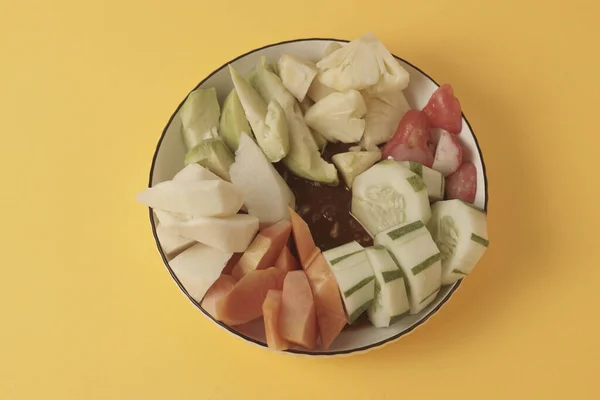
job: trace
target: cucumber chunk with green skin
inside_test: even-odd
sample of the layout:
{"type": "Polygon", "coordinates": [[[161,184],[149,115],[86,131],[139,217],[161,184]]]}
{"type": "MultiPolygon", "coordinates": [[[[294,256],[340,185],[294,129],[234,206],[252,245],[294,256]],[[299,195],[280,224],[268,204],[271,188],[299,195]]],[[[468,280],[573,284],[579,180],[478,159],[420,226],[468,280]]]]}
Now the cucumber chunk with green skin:
{"type": "Polygon", "coordinates": [[[365,252],[362,247],[355,241],[322,253],[329,264],[338,284],[350,325],[364,312],[370,308],[375,295],[375,276],[373,270],[365,252]]]}
{"type": "Polygon", "coordinates": [[[377,151],[351,151],[344,153],[339,153],[332,156],[332,160],[346,183],[346,186],[351,189],[355,177],[365,171],[378,161],[381,157],[381,152],[377,151]]]}
{"type": "MultiPolygon", "coordinates": [[[[271,163],[279,161],[286,156],[289,150],[289,134],[284,112],[281,104],[276,101],[270,101],[266,102],[256,90],[231,66],[229,68],[232,81],[234,85],[245,113],[247,119],[252,129],[257,142],[271,163]]],[[[258,79],[260,72],[265,67],[257,68],[257,75],[255,79],[258,79]]]]}
{"type": "Polygon", "coordinates": [[[331,263],[331,262],[340,258],[364,249],[357,241],[353,241],[337,247],[326,251],[322,254],[326,255],[326,259],[331,263]]]}
{"type": "Polygon", "coordinates": [[[219,126],[220,109],[215,88],[203,89],[200,88],[195,90],[188,95],[178,114],[181,122],[181,134],[187,151],[188,151],[206,139],[219,138],[218,130],[219,126]]]}
{"type": "Polygon", "coordinates": [[[487,233],[487,217],[484,212],[458,200],[449,200],[435,203],[432,207],[432,217],[427,226],[433,238],[441,252],[442,260],[442,285],[451,284],[463,278],[471,272],[486,250],[489,244],[487,233]]]}
{"type": "Polygon", "coordinates": [[[299,105],[296,99],[283,85],[276,75],[259,65],[254,83],[257,92],[267,101],[271,102],[275,101],[280,104],[284,111],[289,131],[289,152],[282,161],[290,171],[299,177],[331,185],[337,185],[339,181],[337,171],[333,165],[322,159],[319,149],[308,126],[305,121],[299,105]]]}
{"type": "Polygon", "coordinates": [[[390,227],[410,221],[420,220],[426,224],[431,216],[431,211],[426,186],[419,176],[394,160],[386,160],[378,163],[357,176],[354,180],[352,188],[352,199],[351,212],[368,231],[373,236],[390,227]]]}
{"type": "Polygon", "coordinates": [[[400,164],[401,164],[422,178],[426,186],[429,199],[432,202],[443,200],[445,188],[445,180],[443,174],[419,163],[411,161],[401,161],[400,164]]]}
{"type": "Polygon", "coordinates": [[[394,261],[385,247],[381,246],[375,246],[364,249],[375,274],[376,284],[375,296],[372,304],[368,311],[369,318],[373,325],[377,327],[386,327],[409,314],[410,306],[405,284],[404,274],[394,261]]]}
{"type": "Polygon", "coordinates": [[[220,120],[219,131],[228,147],[234,152],[237,150],[242,132],[252,135],[252,132],[238,95],[235,89],[231,91],[224,101],[220,120]]]}
{"type": "Polygon", "coordinates": [[[234,156],[230,149],[225,144],[221,139],[208,139],[203,141],[187,152],[185,156],[184,162],[186,165],[196,163],[204,167],[226,181],[230,181],[229,169],[234,160],[234,156]]]}
{"type": "Polygon", "coordinates": [[[441,260],[441,253],[426,227],[420,219],[409,223],[400,224],[379,233],[375,236],[374,243],[385,247],[403,273],[406,281],[410,305],[410,313],[415,314],[421,311],[434,300],[441,286],[442,273],[441,260]]]}

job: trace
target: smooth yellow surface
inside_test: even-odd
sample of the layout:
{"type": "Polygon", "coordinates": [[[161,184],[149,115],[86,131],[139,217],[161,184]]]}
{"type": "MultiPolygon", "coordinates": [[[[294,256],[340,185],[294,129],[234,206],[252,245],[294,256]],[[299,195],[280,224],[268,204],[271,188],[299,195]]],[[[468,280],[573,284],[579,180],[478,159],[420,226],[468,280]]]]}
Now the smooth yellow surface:
{"type": "Polygon", "coordinates": [[[600,399],[597,375],[600,358],[600,288],[598,179],[600,59],[597,1],[481,1],[243,1],[0,1],[0,164],[2,191],[0,244],[3,253],[0,286],[0,399],[462,399],[600,399]],[[163,266],[150,232],[147,209],[134,201],[134,194],[146,186],[151,158],[159,135],[175,107],[193,86],[216,67],[243,52],[274,41],[311,36],[351,38],[372,30],[394,51],[419,66],[441,82],[452,82],[479,139],[488,169],[490,250],[453,299],[417,332],[379,351],[344,359],[295,358],[258,349],[226,334],[203,317],[177,288],[163,266]]]}

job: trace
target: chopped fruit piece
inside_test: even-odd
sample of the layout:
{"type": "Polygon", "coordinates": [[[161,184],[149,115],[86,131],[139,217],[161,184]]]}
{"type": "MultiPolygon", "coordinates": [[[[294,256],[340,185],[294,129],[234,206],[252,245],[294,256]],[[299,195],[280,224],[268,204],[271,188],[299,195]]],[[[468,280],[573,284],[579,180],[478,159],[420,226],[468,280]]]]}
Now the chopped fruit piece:
{"type": "Polygon", "coordinates": [[[264,270],[255,270],[247,274],[235,285],[233,289],[216,304],[216,318],[221,321],[230,326],[240,325],[249,322],[262,316],[262,305],[269,290],[274,289],[280,290],[282,287],[284,276],[283,272],[275,268],[268,268],[264,270]]]}
{"type": "Polygon", "coordinates": [[[426,115],[422,111],[416,110],[410,110],[404,115],[396,132],[392,138],[382,149],[383,159],[391,157],[398,161],[411,161],[418,162],[429,167],[433,164],[433,156],[428,148],[428,143],[431,138],[429,122],[426,115]]]}
{"type": "Polygon", "coordinates": [[[233,288],[236,283],[235,279],[229,275],[221,274],[217,280],[213,284],[206,293],[202,301],[201,305],[204,310],[216,319],[216,303],[220,300],[230,292],[233,288]]]}
{"type": "Polygon", "coordinates": [[[208,290],[219,277],[231,254],[208,246],[201,243],[197,243],[181,253],[168,263],[170,268],[186,291],[190,296],[198,302],[201,301],[208,290]]]}
{"type": "Polygon", "coordinates": [[[454,92],[452,86],[448,84],[443,84],[434,92],[429,101],[423,110],[428,117],[432,127],[443,129],[454,134],[459,134],[462,129],[461,106],[459,100],[454,96],[454,92]]]}
{"type": "Polygon", "coordinates": [[[290,209],[290,213],[291,217],[293,234],[297,252],[300,260],[301,265],[305,268],[309,266],[310,264],[319,253],[320,251],[316,246],[308,226],[307,224],[294,210],[290,209]]]}
{"type": "Polygon", "coordinates": [[[390,157],[397,161],[410,161],[419,163],[428,167],[432,167],[433,163],[434,157],[431,153],[428,148],[416,147],[410,147],[405,144],[398,144],[392,150],[387,150],[387,154],[385,154],[384,159],[390,157]]]}
{"type": "Polygon", "coordinates": [[[222,273],[223,274],[231,275],[234,267],[236,266],[241,257],[242,257],[243,253],[233,253],[232,257],[229,260],[227,264],[223,270],[222,273]]]}
{"type": "Polygon", "coordinates": [[[408,110],[401,120],[395,133],[391,140],[387,144],[391,146],[399,143],[406,144],[410,147],[427,147],[427,144],[430,140],[430,124],[426,114],[422,111],[416,110],[408,110]]]}
{"type": "Polygon", "coordinates": [[[292,254],[288,246],[285,246],[276,261],[274,267],[279,269],[287,273],[293,270],[296,270],[300,268],[299,264],[295,257],[292,254]]]}
{"type": "Polygon", "coordinates": [[[315,349],[318,335],[318,331],[315,305],[310,285],[307,277],[304,271],[292,271],[287,274],[283,284],[282,303],[279,324],[279,331],[282,337],[288,341],[305,347],[309,349],[315,349]]]}
{"type": "Polygon", "coordinates": [[[232,271],[232,276],[237,280],[239,280],[250,271],[263,269],[274,266],[277,259],[286,245],[291,232],[292,226],[289,221],[283,220],[259,232],[232,271]]]}
{"type": "Polygon", "coordinates": [[[282,301],[282,291],[278,290],[269,290],[262,306],[267,344],[271,348],[275,350],[285,350],[289,347],[289,343],[281,337],[279,330],[279,323],[282,301]]]}
{"type": "Polygon", "coordinates": [[[468,203],[472,203],[474,202],[477,190],[477,170],[474,164],[468,161],[463,163],[456,172],[446,177],[446,199],[458,199],[468,203]]]}
{"type": "Polygon", "coordinates": [[[319,254],[305,271],[310,284],[314,298],[317,317],[321,339],[321,344],[323,349],[328,349],[347,323],[346,315],[336,279],[323,255],[319,254]]]}
{"type": "Polygon", "coordinates": [[[455,172],[461,165],[463,158],[463,154],[462,147],[457,136],[444,131],[443,130],[435,152],[435,157],[433,162],[432,169],[441,172],[445,177],[455,172]]]}

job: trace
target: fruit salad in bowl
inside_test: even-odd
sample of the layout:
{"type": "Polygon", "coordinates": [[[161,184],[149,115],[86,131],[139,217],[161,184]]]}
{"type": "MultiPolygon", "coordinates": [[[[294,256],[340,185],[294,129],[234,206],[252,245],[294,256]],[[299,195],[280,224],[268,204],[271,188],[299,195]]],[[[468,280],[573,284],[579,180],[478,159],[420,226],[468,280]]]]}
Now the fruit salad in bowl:
{"type": "Polygon", "coordinates": [[[438,310],[476,265],[488,247],[487,222],[487,184],[482,154],[451,85],[438,85],[421,70],[394,55],[371,33],[349,42],[329,39],[303,39],[270,45],[238,57],[206,77],[180,104],[162,134],[152,164],[149,186],[137,195],[137,200],[150,208],[151,223],[158,248],[168,270],[188,298],[210,319],[233,334],[252,343],[278,351],[310,355],[336,355],[368,350],[402,337],[438,310]]]}

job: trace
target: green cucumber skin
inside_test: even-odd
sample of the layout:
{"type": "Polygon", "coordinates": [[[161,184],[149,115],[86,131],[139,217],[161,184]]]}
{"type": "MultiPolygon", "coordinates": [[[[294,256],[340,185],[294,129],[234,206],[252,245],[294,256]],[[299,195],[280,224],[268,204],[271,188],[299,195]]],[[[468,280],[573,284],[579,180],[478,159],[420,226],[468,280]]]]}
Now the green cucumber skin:
{"type": "Polygon", "coordinates": [[[440,192],[441,200],[443,200],[445,196],[445,179],[442,175],[441,182],[441,190],[440,192]]]}
{"type": "Polygon", "coordinates": [[[382,276],[385,283],[388,283],[397,279],[399,279],[403,278],[402,270],[398,269],[396,270],[386,271],[382,272],[382,276]]]}
{"type": "Polygon", "coordinates": [[[420,177],[423,178],[423,166],[419,163],[411,161],[409,161],[409,169],[420,177]]]}
{"type": "Polygon", "coordinates": [[[413,188],[414,192],[418,192],[422,190],[426,189],[426,185],[422,179],[417,175],[416,175],[406,178],[406,179],[411,186],[413,188]]]}
{"type": "Polygon", "coordinates": [[[431,293],[421,300],[419,304],[421,304],[428,300],[431,297],[435,295],[439,292],[440,288],[438,288],[431,293]]]}
{"type": "Polygon", "coordinates": [[[411,269],[412,274],[416,276],[416,275],[430,267],[436,263],[436,262],[441,260],[441,252],[440,254],[439,252],[434,255],[428,258],[419,264],[415,266],[411,269]]]}
{"type": "Polygon", "coordinates": [[[468,274],[457,269],[455,269],[451,271],[453,273],[465,276],[469,275],[468,274]]]}
{"type": "Polygon", "coordinates": [[[486,239],[480,236],[473,233],[471,235],[471,240],[477,243],[483,245],[481,246],[488,247],[489,245],[489,241],[486,239]]]}
{"type": "Polygon", "coordinates": [[[387,234],[390,239],[395,240],[407,234],[417,230],[424,227],[425,226],[422,221],[419,220],[389,232],[387,234]]]}
{"type": "Polygon", "coordinates": [[[365,303],[357,309],[350,315],[348,317],[348,322],[350,325],[354,323],[363,312],[370,308],[373,302],[373,298],[365,303]]]}
{"type": "Polygon", "coordinates": [[[345,291],[344,292],[343,294],[345,298],[347,298],[351,296],[351,295],[359,290],[368,284],[376,278],[372,275],[371,277],[365,278],[357,283],[353,286],[345,291]]]}
{"type": "Polygon", "coordinates": [[[350,257],[363,251],[364,250],[358,250],[358,251],[347,254],[343,256],[337,258],[331,261],[330,263],[333,267],[333,265],[338,263],[343,260],[350,257]]]}

